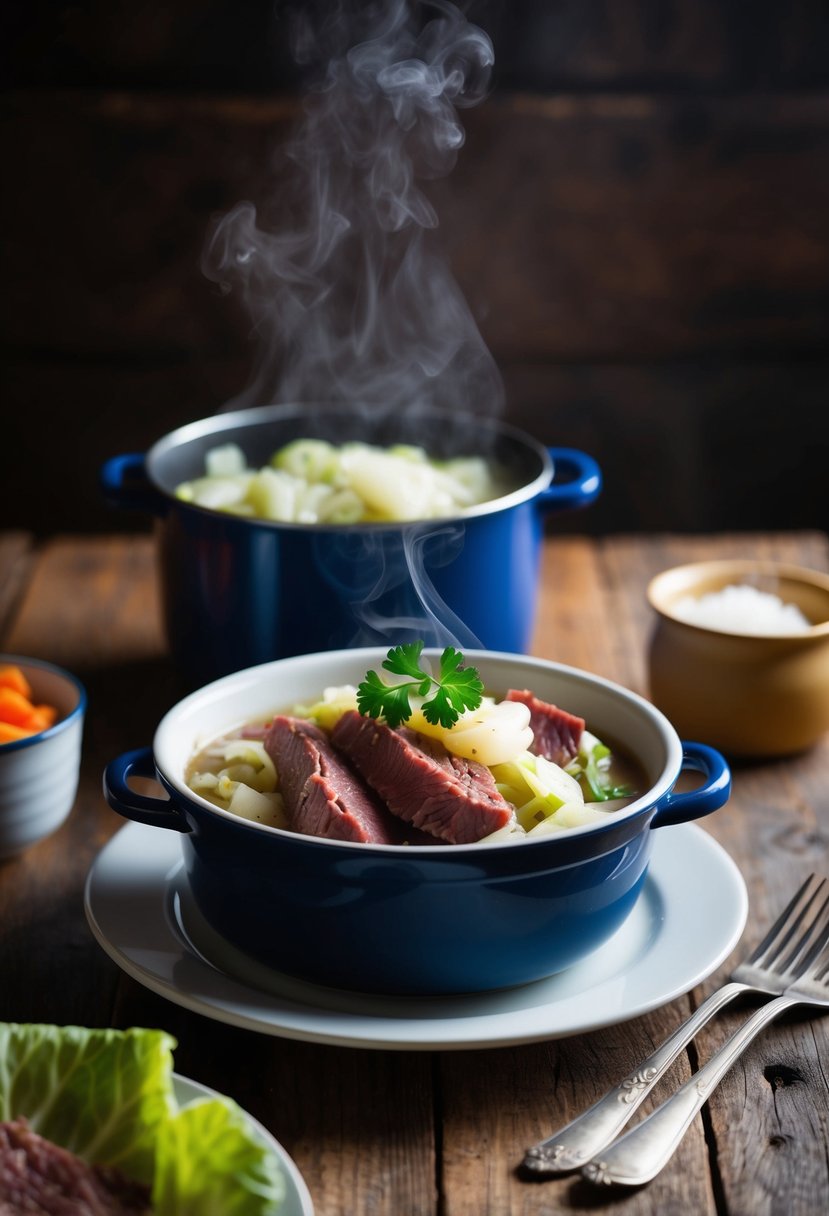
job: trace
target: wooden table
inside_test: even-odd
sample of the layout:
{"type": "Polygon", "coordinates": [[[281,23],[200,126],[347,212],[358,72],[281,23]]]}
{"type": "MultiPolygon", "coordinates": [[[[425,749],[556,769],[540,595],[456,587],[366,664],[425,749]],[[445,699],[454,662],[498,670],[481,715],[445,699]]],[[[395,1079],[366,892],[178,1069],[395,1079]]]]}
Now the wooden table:
{"type": "MultiPolygon", "coordinates": [[[[23,534],[0,534],[0,649],[54,660],[80,675],[89,693],[81,782],[75,809],[61,831],[0,868],[0,1019],[106,1026],[157,1025],[176,1035],[176,1070],[232,1096],[270,1128],[302,1169],[319,1216],[500,1216],[590,1209],[598,1212],[816,1216],[829,1198],[829,1019],[793,1017],[771,1027],[732,1070],[690,1130],[669,1167],[645,1189],[609,1194],[574,1176],[539,1183],[524,1181],[517,1169],[525,1149],[577,1113],[628,1071],[676,1026],[758,938],[808,871],[829,872],[829,739],[795,760],[735,765],[731,802],[703,824],[736,862],[749,888],[750,916],[740,947],[697,991],[614,1028],[518,1047],[443,1052],[366,1050],[303,1042],[232,1027],[175,1005],[128,978],[93,940],[83,909],[83,881],[98,851],[123,824],[101,797],[104,764],[126,749],[148,744],[161,713],[181,696],[158,622],[153,546],[150,537],[60,537],[37,547],[23,534]]],[[[548,539],[534,652],[596,672],[646,693],[646,641],[652,622],[643,592],[649,576],[680,561],[736,554],[774,557],[828,570],[827,536],[814,534],[548,539]]],[[[688,1075],[746,1015],[739,1009],[720,1015],[672,1069],[671,1081],[688,1075]]]]}

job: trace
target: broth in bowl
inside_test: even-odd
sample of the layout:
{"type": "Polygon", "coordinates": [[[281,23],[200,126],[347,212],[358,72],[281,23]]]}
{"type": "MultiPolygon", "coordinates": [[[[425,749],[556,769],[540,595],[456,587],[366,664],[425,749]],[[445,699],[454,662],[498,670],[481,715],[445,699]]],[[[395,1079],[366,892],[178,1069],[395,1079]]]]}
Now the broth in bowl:
{"type": "Polygon", "coordinates": [[[227,731],[192,756],[185,772],[188,787],[214,805],[255,822],[312,836],[382,845],[511,843],[600,821],[633,802],[647,787],[646,775],[633,760],[589,731],[585,719],[538,697],[528,689],[509,689],[502,698],[485,693],[474,668],[463,667],[458,651],[444,650],[438,679],[421,657],[422,642],[392,648],[384,664],[398,680],[387,684],[371,670],[363,683],[327,687],[314,703],[294,705],[227,731]]]}

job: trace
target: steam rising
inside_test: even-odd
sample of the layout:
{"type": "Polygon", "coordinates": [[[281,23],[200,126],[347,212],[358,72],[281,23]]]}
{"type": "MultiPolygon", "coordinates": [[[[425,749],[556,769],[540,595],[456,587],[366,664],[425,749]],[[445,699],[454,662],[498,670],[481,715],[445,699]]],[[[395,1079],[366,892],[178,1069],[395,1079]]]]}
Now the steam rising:
{"type": "Polygon", "coordinates": [[[439,220],[419,181],[442,177],[452,169],[465,138],[457,110],[476,104],[486,93],[494,53],[488,37],[445,0],[419,5],[400,0],[339,5],[314,22],[303,5],[296,16],[294,52],[299,63],[314,66],[317,74],[305,97],[304,116],[285,152],[287,166],[273,224],[260,224],[255,204],[242,201],[216,224],[205,251],[203,271],[226,291],[238,292],[251,317],[258,344],[252,380],[228,408],[283,402],[347,403],[377,413],[430,405],[492,416],[502,409],[501,379],[456,281],[429,239],[439,220]]]}
{"type": "Polygon", "coordinates": [[[338,638],[338,645],[365,646],[396,641],[423,640],[427,646],[454,645],[465,649],[480,648],[481,643],[475,634],[442,599],[427,572],[427,566],[439,567],[454,561],[464,544],[464,525],[447,523],[439,527],[430,524],[410,526],[403,531],[401,543],[385,543],[370,532],[355,531],[339,536],[329,531],[319,534],[315,541],[316,564],[335,594],[337,602],[348,605],[355,631],[349,638],[338,638]]]}

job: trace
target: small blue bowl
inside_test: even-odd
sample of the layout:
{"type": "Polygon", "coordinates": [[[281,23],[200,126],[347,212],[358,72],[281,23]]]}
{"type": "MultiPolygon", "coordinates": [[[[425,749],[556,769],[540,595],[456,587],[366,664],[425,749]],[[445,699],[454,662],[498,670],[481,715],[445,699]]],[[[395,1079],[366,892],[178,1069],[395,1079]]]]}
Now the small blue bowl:
{"type": "Polygon", "coordinates": [[[728,801],[731,775],[721,754],[700,744],[682,743],[668,720],[645,699],[600,677],[544,660],[504,653],[469,651],[466,660],[477,667],[488,690],[499,696],[511,687],[524,688],[585,718],[589,729],[632,755],[647,775],[648,790],[608,820],[519,843],[480,843],[463,845],[387,846],[317,839],[244,820],[211,804],[189,789],[183,776],[189,759],[203,744],[241,722],[316,699],[326,686],[358,683],[368,668],[380,666],[386,651],[372,648],[296,656],[233,673],[189,695],[164,715],[150,747],[121,755],[106,768],[103,787],[110,806],[125,817],[180,833],[187,876],[195,902],[209,925],[235,948],[278,971],[324,985],[369,992],[432,995],[493,990],[527,983],[566,969],[604,943],[623,924],[639,896],[648,870],[653,831],[707,815],[728,801]],[[138,794],[127,784],[132,776],[157,777],[169,793],[169,800],[138,794]],[[704,773],[702,784],[691,792],[675,793],[676,780],[685,768],[704,773]]]}

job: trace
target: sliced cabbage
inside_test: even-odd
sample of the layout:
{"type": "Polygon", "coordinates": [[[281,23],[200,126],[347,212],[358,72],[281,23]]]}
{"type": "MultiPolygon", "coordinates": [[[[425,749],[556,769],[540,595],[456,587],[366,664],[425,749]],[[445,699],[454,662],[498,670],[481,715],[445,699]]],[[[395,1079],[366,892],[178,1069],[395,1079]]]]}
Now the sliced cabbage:
{"type": "Polygon", "coordinates": [[[363,521],[406,521],[451,516],[467,508],[501,495],[504,488],[483,457],[460,457],[444,461],[432,460],[424,448],[400,443],[387,448],[356,441],[337,446],[320,439],[296,439],[272,454],[269,464],[259,469],[250,468],[240,447],[230,442],[208,450],[205,457],[205,475],[180,484],[175,491],[179,499],[207,508],[279,522],[347,524],[363,521]]]}
{"type": "Polygon", "coordinates": [[[204,477],[180,484],[177,488],[176,495],[180,500],[190,502],[202,507],[215,510],[227,510],[244,505],[252,477],[250,473],[231,477],[225,476],[204,477]]]}
{"type": "Polygon", "coordinates": [[[188,781],[189,787],[196,792],[205,794],[209,791],[214,792],[218,786],[219,780],[218,774],[210,771],[199,771],[192,774],[188,781]]]}
{"type": "Polygon", "coordinates": [[[611,784],[609,773],[612,757],[611,749],[591,732],[584,730],[580,741],[578,754],[567,767],[567,771],[576,778],[589,796],[589,800],[597,802],[615,801],[624,798],[629,799],[635,796],[635,792],[628,786],[616,786],[611,784]]]}
{"type": "Polygon", "coordinates": [[[274,468],[285,470],[296,478],[310,482],[333,482],[338,468],[338,459],[336,447],[327,441],[311,439],[298,439],[287,444],[272,455],[271,464],[274,468]]]}
{"type": "Polygon", "coordinates": [[[456,511],[450,495],[440,482],[436,470],[428,464],[414,461],[409,458],[361,445],[345,445],[341,459],[348,484],[363,501],[370,517],[393,521],[410,521],[452,514],[456,511]]]}
{"type": "Polygon", "coordinates": [[[189,787],[215,805],[254,820],[281,827],[286,826],[281,796],[276,792],[277,782],[276,769],[261,739],[236,738],[218,743],[208,750],[221,766],[214,770],[194,771],[188,778],[189,787]]]}
{"type": "Polygon", "coordinates": [[[506,762],[527,751],[533,740],[533,734],[530,724],[530,710],[524,703],[503,701],[490,706],[482,703],[478,710],[465,712],[446,733],[444,741],[447,748],[455,754],[478,762],[490,767],[506,762]]]}
{"type": "Polygon", "coordinates": [[[528,749],[534,739],[530,724],[530,711],[524,703],[506,701],[496,702],[492,697],[484,697],[478,709],[465,711],[450,728],[428,722],[420,706],[416,704],[405,726],[419,733],[439,740],[450,753],[482,764],[490,768],[516,758],[528,749]]]}
{"type": "Polygon", "coordinates": [[[282,797],[278,792],[261,793],[247,784],[240,781],[233,792],[227,809],[232,813],[255,822],[263,823],[273,827],[285,828],[289,827],[282,797]]]}
{"type": "Polygon", "coordinates": [[[487,461],[480,457],[461,457],[447,461],[441,466],[444,472],[452,481],[455,496],[459,501],[466,500],[467,505],[472,505],[483,501],[492,496],[492,479],[487,461]]]}
{"type": "Polygon", "coordinates": [[[497,787],[504,797],[515,806],[518,824],[527,832],[531,831],[536,825],[557,814],[560,808],[567,806],[584,807],[583,793],[577,780],[560,767],[540,756],[526,751],[511,761],[491,767],[497,787]]]}
{"type": "Polygon", "coordinates": [[[354,490],[347,488],[332,489],[330,493],[320,501],[318,509],[319,522],[338,524],[358,522],[364,518],[365,508],[363,501],[354,490]]]}
{"type": "Polygon", "coordinates": [[[205,457],[205,471],[208,477],[231,477],[244,473],[246,469],[246,460],[242,450],[236,443],[228,443],[208,450],[205,457]]]}
{"type": "MultiPolygon", "coordinates": [[[[254,770],[252,784],[254,789],[264,793],[276,790],[277,778],[275,767],[261,740],[241,738],[229,741],[223,748],[224,760],[229,763],[234,760],[243,762],[254,770]]],[[[244,780],[241,776],[234,780],[244,780]]]]}
{"type": "Polygon", "coordinates": [[[357,710],[357,689],[352,685],[325,687],[321,700],[308,705],[295,705],[293,712],[296,716],[313,719],[325,731],[331,731],[341,716],[350,710],[357,710]]]}
{"type": "Polygon", "coordinates": [[[581,788],[576,779],[559,766],[526,750],[512,761],[491,767],[498,788],[513,795],[509,799],[520,812],[535,801],[550,814],[567,802],[585,803],[581,788]]]}
{"type": "Polygon", "coordinates": [[[552,815],[542,820],[526,832],[529,837],[536,837],[552,830],[557,831],[573,828],[600,821],[609,817],[611,812],[581,803],[565,803],[552,815]]]}
{"type": "Polygon", "coordinates": [[[296,518],[298,497],[303,483],[291,475],[283,471],[271,468],[263,468],[251,478],[247,498],[258,517],[274,521],[291,522],[296,518]]]}

